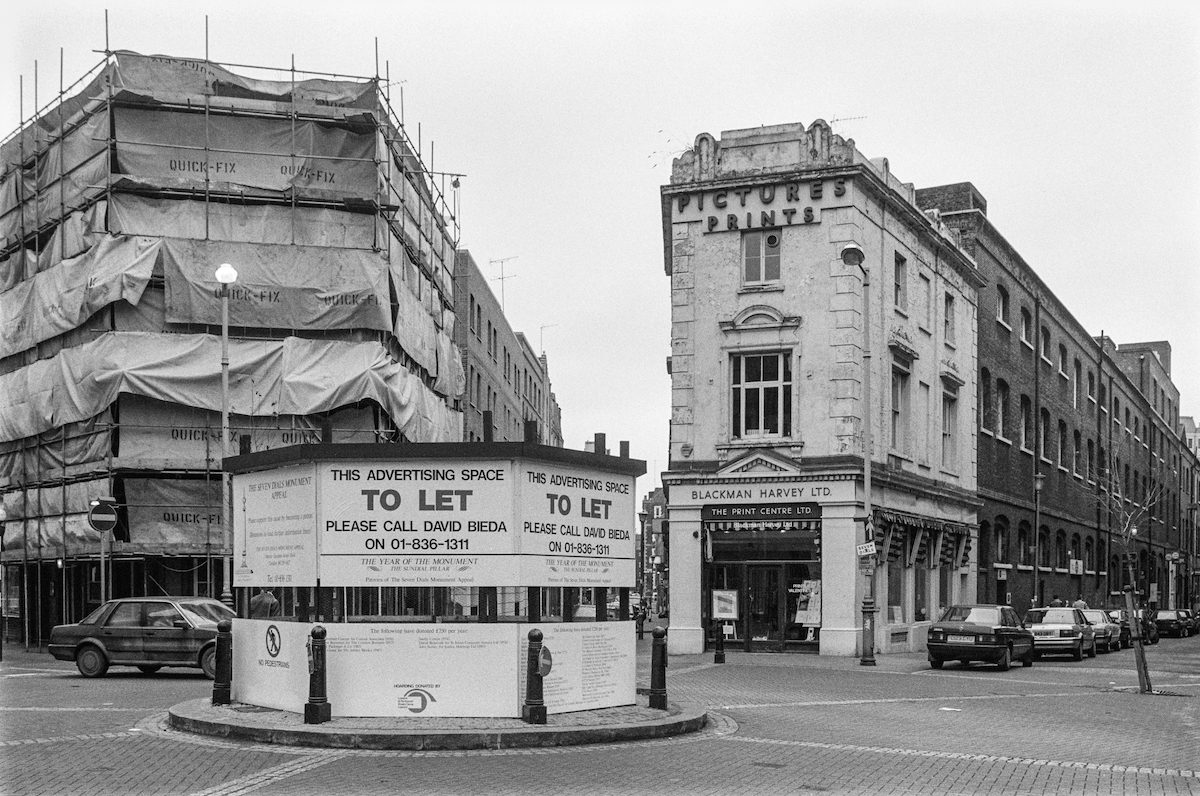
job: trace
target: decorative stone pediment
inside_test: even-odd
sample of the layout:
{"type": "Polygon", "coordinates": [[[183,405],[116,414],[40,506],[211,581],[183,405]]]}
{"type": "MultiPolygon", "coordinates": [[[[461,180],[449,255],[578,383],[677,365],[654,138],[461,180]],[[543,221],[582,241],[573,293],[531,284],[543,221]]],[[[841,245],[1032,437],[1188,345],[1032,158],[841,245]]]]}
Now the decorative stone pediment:
{"type": "Polygon", "coordinates": [[[720,320],[719,327],[726,332],[745,330],[795,328],[800,326],[802,319],[798,316],[785,316],[775,308],[767,305],[754,305],[743,309],[730,319],[720,320]]]}
{"type": "Polygon", "coordinates": [[[758,449],[750,451],[727,464],[718,471],[719,476],[757,474],[788,475],[798,475],[800,471],[794,462],[769,450],[758,449]]]}

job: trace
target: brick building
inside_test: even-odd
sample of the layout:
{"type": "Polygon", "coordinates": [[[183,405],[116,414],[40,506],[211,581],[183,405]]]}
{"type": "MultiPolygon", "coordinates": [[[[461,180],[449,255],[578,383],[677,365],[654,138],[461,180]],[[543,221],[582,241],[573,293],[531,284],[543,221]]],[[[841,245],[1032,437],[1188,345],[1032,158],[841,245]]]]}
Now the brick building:
{"type": "Polygon", "coordinates": [[[987,283],[979,292],[978,365],[978,489],[981,500],[978,599],[985,602],[1008,602],[1021,609],[1058,597],[1084,599],[1092,606],[1116,606],[1122,587],[1133,578],[1147,599],[1172,608],[1193,599],[1188,573],[1195,564],[1195,514],[1187,509],[1196,503],[1198,470],[1195,450],[1188,449],[1185,421],[1179,415],[1179,393],[1171,381],[1171,349],[1167,342],[1122,344],[1087,331],[987,218],[987,202],[970,182],[917,190],[917,203],[957,231],[987,283]],[[1126,552],[1135,556],[1134,576],[1127,567],[1126,552]]]}
{"type": "Polygon", "coordinates": [[[460,320],[455,329],[455,342],[460,350],[466,373],[466,390],[463,396],[463,441],[526,441],[525,423],[532,424],[533,441],[562,448],[561,412],[550,384],[547,357],[534,351],[525,335],[512,329],[492,291],[469,250],[461,249],[455,255],[455,314],[460,320]],[[489,436],[484,427],[485,412],[491,412],[492,426],[489,436]]]}

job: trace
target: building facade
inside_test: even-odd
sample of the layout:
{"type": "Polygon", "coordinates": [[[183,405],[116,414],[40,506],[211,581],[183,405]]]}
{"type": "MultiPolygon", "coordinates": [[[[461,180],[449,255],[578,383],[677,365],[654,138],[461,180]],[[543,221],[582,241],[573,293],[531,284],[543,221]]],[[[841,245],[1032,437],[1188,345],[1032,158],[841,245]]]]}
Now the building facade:
{"type": "Polygon", "coordinates": [[[1198,469],[1195,450],[1188,448],[1186,418],[1179,417],[1180,394],[1171,381],[1171,351],[1168,342],[1122,344],[1089,334],[987,218],[987,201],[969,182],[918,190],[917,203],[957,231],[987,284],[979,293],[978,355],[978,489],[981,500],[978,600],[1011,604],[1021,610],[1053,600],[1082,598],[1095,608],[1122,605],[1122,587],[1133,584],[1146,601],[1162,607],[1183,607],[1195,599],[1189,573],[1195,564],[1195,511],[1198,469]]]}
{"type": "Polygon", "coordinates": [[[939,607],[976,593],[973,562],[977,510],[975,449],[976,293],[982,281],[952,231],[917,206],[915,190],[892,176],[887,160],[870,161],[820,119],[809,126],[790,124],[703,135],[674,162],[670,184],[662,187],[664,258],[672,295],[670,459],[664,478],[669,520],[671,652],[698,652],[715,631],[748,650],[793,650],[848,656],[865,650],[863,599],[872,596],[880,607],[869,643],[881,650],[919,649],[923,629],[939,607]],[[861,263],[846,263],[842,253],[847,245],[862,251],[861,263]]]}
{"type": "Polygon", "coordinates": [[[670,559],[666,496],[662,486],[650,492],[643,500],[639,518],[641,531],[639,573],[638,581],[642,604],[646,607],[648,616],[653,619],[670,611],[667,600],[670,559]]]}
{"type": "Polygon", "coordinates": [[[455,338],[465,368],[467,388],[462,400],[463,420],[463,440],[468,441],[533,441],[562,448],[561,411],[551,387],[546,354],[535,353],[525,334],[513,331],[491,289],[469,250],[457,251],[454,271],[456,314],[461,320],[456,327],[455,338]],[[485,413],[490,413],[492,429],[485,429],[485,413]],[[526,439],[526,424],[531,424],[532,440],[526,439]]]}
{"type": "Polygon", "coordinates": [[[430,173],[388,103],[386,87],[378,78],[314,77],[293,71],[289,79],[263,79],[256,67],[229,68],[207,61],[121,52],[108,52],[96,68],[0,144],[0,396],[0,498],[3,502],[4,611],[8,635],[38,645],[53,624],[78,620],[108,596],[229,593],[221,562],[229,553],[222,499],[222,456],[312,442],[459,442],[463,423],[455,405],[463,389],[462,365],[452,339],[454,250],[459,234],[440,176],[430,173]],[[87,520],[91,502],[111,496],[120,516],[114,535],[95,532],[87,520]],[[214,272],[221,263],[233,265],[237,280],[223,289],[214,272]]]}

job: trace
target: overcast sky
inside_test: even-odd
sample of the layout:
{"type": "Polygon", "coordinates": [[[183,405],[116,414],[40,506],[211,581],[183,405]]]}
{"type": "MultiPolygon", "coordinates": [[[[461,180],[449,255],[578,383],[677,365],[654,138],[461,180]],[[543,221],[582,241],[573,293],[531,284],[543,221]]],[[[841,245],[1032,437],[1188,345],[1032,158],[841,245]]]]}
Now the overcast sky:
{"type": "Polygon", "coordinates": [[[1092,335],[1106,332],[1119,343],[1169,339],[1183,414],[1200,413],[1200,2],[889,3],[847,2],[368,3],[364,2],[70,2],[43,0],[6,6],[0,80],[0,128],[6,136],[19,123],[19,76],[24,74],[26,115],[33,107],[34,62],[43,104],[60,87],[60,53],[68,86],[99,60],[105,48],[200,58],[208,57],[229,64],[288,67],[369,78],[377,73],[390,77],[395,105],[403,88],[405,123],[435,170],[464,173],[459,199],[462,237],[500,298],[503,260],[505,311],[514,327],[547,352],[568,448],[578,448],[602,431],[613,450],[625,439],[653,474],[639,481],[641,494],[654,486],[668,455],[669,281],[663,269],[659,187],[669,179],[671,160],[703,133],[824,118],[869,157],[888,157],[895,176],[919,187],[970,180],[987,199],[990,219],[1092,335]]]}

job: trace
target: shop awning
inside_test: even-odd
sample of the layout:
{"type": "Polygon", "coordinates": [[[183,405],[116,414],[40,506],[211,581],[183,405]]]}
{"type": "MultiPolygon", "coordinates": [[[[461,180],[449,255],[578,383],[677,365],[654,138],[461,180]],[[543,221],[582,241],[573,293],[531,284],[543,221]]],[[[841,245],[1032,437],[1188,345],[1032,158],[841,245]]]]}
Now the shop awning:
{"type": "Polygon", "coordinates": [[[714,521],[703,521],[703,529],[710,532],[759,531],[819,531],[822,523],[818,520],[765,520],[743,521],[714,521]]]}

